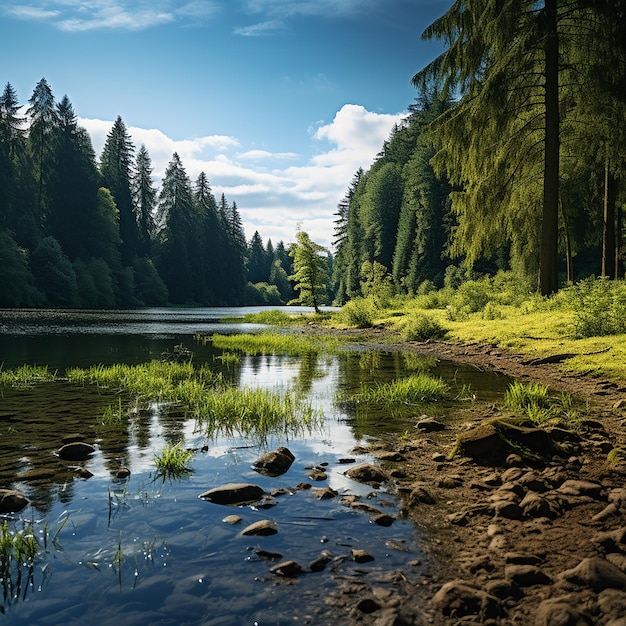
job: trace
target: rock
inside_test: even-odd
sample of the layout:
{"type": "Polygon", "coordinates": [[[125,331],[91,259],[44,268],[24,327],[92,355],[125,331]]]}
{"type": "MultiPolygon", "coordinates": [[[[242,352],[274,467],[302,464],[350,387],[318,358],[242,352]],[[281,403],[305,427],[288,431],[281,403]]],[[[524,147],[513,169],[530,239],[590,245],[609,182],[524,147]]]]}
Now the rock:
{"type": "Polygon", "coordinates": [[[257,501],[263,496],[264,492],[262,488],[253,484],[239,483],[237,484],[228,484],[218,487],[212,489],[200,494],[199,498],[218,504],[229,505],[234,505],[248,503],[257,501]]]}
{"type": "Polygon", "coordinates": [[[320,500],[333,498],[337,496],[338,492],[333,489],[329,487],[324,487],[320,488],[312,488],[312,492],[315,497],[320,500]]]}
{"type": "Polygon", "coordinates": [[[511,453],[506,458],[504,463],[506,467],[513,468],[521,468],[525,466],[525,463],[523,459],[519,454],[511,453]]]}
{"type": "Polygon", "coordinates": [[[618,529],[600,533],[591,538],[592,543],[599,545],[607,552],[626,551],[626,526],[618,529]]]}
{"type": "Polygon", "coordinates": [[[372,522],[380,526],[387,527],[391,526],[395,522],[395,517],[391,515],[383,513],[379,513],[381,514],[374,515],[371,519],[372,522]]]}
{"type": "Polygon", "coordinates": [[[514,552],[510,552],[505,554],[505,564],[530,565],[538,565],[542,563],[542,560],[539,556],[531,554],[523,554],[514,552]]]}
{"type": "Polygon", "coordinates": [[[241,531],[241,535],[246,536],[267,536],[277,534],[278,531],[276,523],[270,520],[260,520],[251,524],[241,531]]]}
{"type": "Polygon", "coordinates": [[[75,473],[79,478],[86,479],[93,477],[94,474],[89,470],[86,468],[82,467],[78,467],[75,469],[75,473]]]}
{"type": "Polygon", "coordinates": [[[319,482],[327,479],[327,475],[326,472],[317,468],[313,468],[307,475],[309,479],[319,482]]]}
{"type": "Polygon", "coordinates": [[[416,428],[424,432],[435,432],[444,430],[447,427],[442,423],[435,419],[431,417],[426,416],[422,416],[416,424],[416,428]]]}
{"type": "Polygon", "coordinates": [[[276,477],[281,475],[288,471],[295,459],[294,456],[288,448],[281,446],[275,450],[267,452],[260,456],[253,464],[253,468],[258,472],[272,477],[276,477]]]}
{"type": "Polygon", "coordinates": [[[419,484],[415,484],[410,492],[409,501],[411,506],[415,506],[416,504],[421,503],[431,505],[435,505],[435,500],[425,487],[419,484]]]}
{"type": "Polygon", "coordinates": [[[521,587],[527,587],[535,585],[544,585],[549,584],[553,581],[547,575],[535,565],[527,565],[509,564],[505,566],[505,578],[514,582],[521,587]]]}
{"type": "Polygon", "coordinates": [[[348,469],[344,474],[357,482],[358,482],[378,487],[383,483],[388,481],[389,477],[387,473],[379,467],[368,463],[364,463],[348,469]]]}
{"type": "Polygon", "coordinates": [[[518,478],[517,482],[526,489],[538,493],[543,493],[550,490],[552,486],[548,484],[546,479],[538,475],[535,472],[531,471],[524,474],[518,478]]]}
{"type": "Polygon", "coordinates": [[[494,425],[490,423],[484,423],[466,432],[462,433],[458,436],[458,446],[460,453],[471,458],[479,463],[488,463],[498,462],[505,458],[508,448],[507,444],[502,440],[494,425]]]}
{"type": "Polygon", "coordinates": [[[524,516],[522,509],[515,501],[502,500],[494,504],[494,514],[496,518],[504,518],[514,520],[522,520],[524,516]]]}
{"type": "Polygon", "coordinates": [[[603,510],[593,516],[592,520],[596,522],[603,521],[620,513],[619,509],[614,502],[610,502],[603,510]]]}
{"type": "Polygon", "coordinates": [[[610,490],[608,494],[608,498],[609,502],[616,504],[620,508],[626,505],[626,488],[620,487],[622,488],[615,488],[610,490]]]}
{"type": "Polygon", "coordinates": [[[522,511],[524,517],[531,518],[538,518],[543,517],[551,519],[555,519],[559,516],[559,511],[555,504],[548,499],[530,491],[522,500],[519,505],[522,511]]]}
{"type": "Polygon", "coordinates": [[[131,473],[130,469],[126,468],[120,468],[114,472],[114,477],[117,479],[125,479],[129,477],[130,477],[131,473]]]}
{"type": "Polygon", "coordinates": [[[489,594],[501,600],[504,600],[508,598],[518,599],[523,595],[519,587],[514,581],[503,579],[488,580],[485,585],[485,591],[489,594]]]}
{"type": "Polygon", "coordinates": [[[356,462],[356,459],[351,457],[347,457],[343,458],[339,458],[337,462],[340,464],[352,464],[356,462]]]}
{"type": "Polygon", "coordinates": [[[385,462],[400,462],[406,460],[404,456],[398,452],[388,451],[376,451],[374,454],[376,457],[378,459],[385,462]]]}
{"type": "Polygon", "coordinates": [[[270,568],[270,572],[276,575],[285,577],[290,578],[294,578],[300,575],[304,572],[303,568],[296,562],[292,560],[288,560],[290,561],[285,561],[270,568]]]}
{"type": "Polygon", "coordinates": [[[236,515],[232,514],[234,515],[229,515],[222,519],[223,522],[232,525],[234,525],[242,521],[242,519],[240,516],[236,515]]]}
{"type": "Polygon", "coordinates": [[[607,588],[620,589],[626,589],[626,574],[617,567],[605,559],[598,557],[590,557],[582,560],[576,567],[566,571],[561,574],[562,578],[567,581],[581,586],[588,587],[597,592],[599,592],[607,588]]]}
{"type": "Polygon", "coordinates": [[[588,481],[580,480],[567,480],[556,490],[561,494],[569,496],[574,496],[578,497],[583,496],[589,497],[595,499],[600,499],[602,491],[602,487],[600,484],[588,481]]]}
{"type": "Polygon", "coordinates": [[[594,623],[589,616],[581,612],[573,606],[569,598],[553,598],[542,601],[537,610],[535,616],[535,626],[592,626],[594,623]]]}
{"type": "Polygon", "coordinates": [[[59,458],[63,460],[76,461],[83,461],[88,459],[97,449],[92,445],[84,442],[72,442],[64,445],[59,449],[58,454],[59,458]]]}
{"type": "Polygon", "coordinates": [[[369,562],[374,560],[374,557],[366,551],[362,549],[357,549],[355,548],[351,550],[353,560],[358,563],[364,563],[369,562]]]}
{"type": "Polygon", "coordinates": [[[501,613],[501,607],[498,599],[485,591],[475,588],[458,579],[444,584],[431,599],[431,606],[445,616],[452,617],[457,619],[467,616],[478,616],[482,619],[487,618],[497,618],[501,613]]]}
{"type": "Polygon", "coordinates": [[[360,600],[356,606],[356,608],[360,613],[370,614],[381,609],[381,605],[373,598],[368,597],[360,600]]]}
{"type": "Polygon", "coordinates": [[[602,613],[608,617],[611,616],[626,616],[626,594],[624,591],[613,589],[608,589],[601,592],[598,596],[598,605],[602,613]]]}
{"type": "Polygon", "coordinates": [[[319,572],[324,570],[326,566],[332,559],[331,553],[325,550],[320,556],[310,563],[308,569],[312,572],[319,572]]]}
{"type": "Polygon", "coordinates": [[[6,489],[0,489],[0,514],[13,513],[19,512],[29,504],[29,500],[20,492],[16,490],[6,489]]]}
{"type": "Polygon", "coordinates": [[[446,476],[438,481],[438,487],[446,489],[454,489],[458,488],[462,486],[463,482],[461,478],[457,476],[446,476]]]}
{"type": "Polygon", "coordinates": [[[618,553],[610,553],[606,555],[606,560],[608,561],[617,567],[622,571],[626,573],[626,554],[618,553]]]}
{"type": "Polygon", "coordinates": [[[261,558],[273,561],[281,560],[284,557],[281,553],[269,551],[261,549],[254,550],[256,555],[261,558]]]}
{"type": "Polygon", "coordinates": [[[33,482],[43,480],[41,481],[46,481],[54,478],[57,472],[53,469],[45,468],[40,468],[38,469],[34,469],[23,472],[17,475],[17,480],[27,482],[31,481],[33,482]]]}

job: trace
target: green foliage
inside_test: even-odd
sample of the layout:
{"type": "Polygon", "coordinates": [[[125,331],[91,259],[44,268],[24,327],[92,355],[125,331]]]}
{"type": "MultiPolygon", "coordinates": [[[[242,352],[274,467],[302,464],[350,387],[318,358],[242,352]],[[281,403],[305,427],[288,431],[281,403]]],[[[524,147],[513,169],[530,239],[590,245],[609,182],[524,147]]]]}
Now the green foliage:
{"type": "Polygon", "coordinates": [[[270,285],[265,282],[254,283],[248,282],[245,295],[245,300],[248,305],[253,305],[272,306],[284,304],[279,290],[276,285],[270,285]]]}
{"type": "Polygon", "coordinates": [[[264,324],[274,326],[286,326],[291,324],[298,318],[283,311],[275,309],[274,309],[257,312],[259,313],[249,313],[245,315],[243,319],[244,323],[253,323],[264,324]]]}
{"type": "Polygon", "coordinates": [[[580,338],[621,334],[626,333],[626,284],[622,281],[614,281],[603,278],[597,279],[589,278],[570,288],[568,295],[571,300],[575,312],[574,327],[574,335],[580,338]]]}
{"type": "Polygon", "coordinates": [[[29,388],[42,383],[53,382],[56,378],[56,373],[49,370],[48,366],[40,366],[24,365],[14,369],[5,370],[0,365],[0,390],[4,388],[29,388]]]}
{"type": "Polygon", "coordinates": [[[422,342],[430,340],[436,340],[444,338],[448,332],[436,319],[422,314],[416,314],[410,316],[404,320],[400,328],[400,334],[405,341],[417,341],[422,342]]]}
{"type": "Polygon", "coordinates": [[[314,307],[315,311],[319,312],[319,305],[326,302],[326,286],[329,276],[329,270],[327,258],[328,250],[312,241],[306,232],[299,230],[296,234],[296,243],[292,245],[289,254],[293,259],[294,273],[290,278],[294,283],[294,289],[300,294],[289,304],[300,304],[314,307]]]}
{"type": "Polygon", "coordinates": [[[370,298],[354,298],[346,303],[339,312],[333,314],[333,319],[341,323],[351,327],[362,328],[367,328],[372,327],[374,323],[376,308],[370,298]]]}
{"type": "Polygon", "coordinates": [[[364,297],[368,298],[375,304],[377,308],[383,308],[389,306],[391,299],[395,292],[395,290],[392,278],[388,273],[386,267],[377,261],[372,262],[366,261],[361,265],[361,290],[364,297]]]}
{"type": "Polygon", "coordinates": [[[447,385],[440,378],[436,378],[424,373],[417,373],[406,378],[395,380],[390,382],[380,383],[373,386],[362,385],[360,390],[343,398],[347,402],[358,404],[366,404],[391,407],[398,405],[422,405],[435,402],[442,399],[448,391],[447,385]]]}
{"type": "Polygon", "coordinates": [[[32,566],[41,549],[33,528],[32,524],[28,524],[21,530],[11,531],[6,520],[0,526],[0,580],[6,594],[11,589],[13,577],[18,576],[21,580],[21,574],[20,570],[24,567],[32,566]]]}
{"type": "Polygon", "coordinates": [[[168,445],[163,448],[160,453],[154,453],[154,461],[157,468],[157,478],[170,479],[180,478],[190,474],[193,470],[188,464],[193,456],[193,451],[189,450],[183,449],[181,441],[175,445],[168,445]]]}
{"type": "Polygon", "coordinates": [[[212,335],[212,342],[214,346],[221,349],[238,350],[247,354],[261,354],[266,355],[270,354],[296,356],[304,356],[312,353],[329,352],[335,351],[341,343],[340,339],[332,337],[269,333],[249,334],[243,334],[224,335],[216,334],[212,335]]]}

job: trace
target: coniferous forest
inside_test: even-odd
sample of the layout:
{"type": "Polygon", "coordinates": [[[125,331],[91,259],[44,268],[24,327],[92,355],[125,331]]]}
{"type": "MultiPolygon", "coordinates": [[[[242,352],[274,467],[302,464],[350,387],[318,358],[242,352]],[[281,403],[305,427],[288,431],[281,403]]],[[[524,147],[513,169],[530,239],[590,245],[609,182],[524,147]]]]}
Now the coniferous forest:
{"type": "Polygon", "coordinates": [[[101,154],[97,160],[88,132],[77,124],[77,116],[67,95],[57,102],[45,77],[36,85],[27,105],[26,117],[20,116],[21,105],[11,84],[7,83],[0,97],[0,307],[59,307],[104,308],[184,304],[204,305],[283,304],[293,297],[291,281],[292,262],[283,242],[264,244],[258,232],[247,243],[236,201],[230,202],[223,195],[217,200],[204,173],[191,182],[177,153],[172,156],[158,191],[153,180],[150,155],[144,145],[136,149],[122,119],[118,116],[107,137],[101,154]]]}
{"type": "MultiPolygon", "coordinates": [[[[326,259],[332,279],[325,287],[325,301],[340,304],[374,290],[410,295],[502,270],[511,271],[520,282],[548,297],[562,285],[589,276],[624,277],[624,221],[626,146],[626,0],[547,0],[543,2],[475,0],[455,3],[421,35],[444,42],[446,51],[412,76],[417,95],[403,123],[395,127],[370,169],[357,171],[335,213],[334,254],[326,259]]],[[[154,185],[150,157],[144,145],[136,149],[121,118],[117,117],[98,159],[66,95],[57,103],[45,78],[36,85],[23,119],[15,90],[7,83],[0,102],[0,306],[118,307],[173,304],[224,305],[286,303],[294,298],[293,261],[283,242],[265,244],[257,231],[247,242],[236,203],[214,196],[205,173],[191,182],[178,155],[174,154],[158,190],[154,185]]]]}

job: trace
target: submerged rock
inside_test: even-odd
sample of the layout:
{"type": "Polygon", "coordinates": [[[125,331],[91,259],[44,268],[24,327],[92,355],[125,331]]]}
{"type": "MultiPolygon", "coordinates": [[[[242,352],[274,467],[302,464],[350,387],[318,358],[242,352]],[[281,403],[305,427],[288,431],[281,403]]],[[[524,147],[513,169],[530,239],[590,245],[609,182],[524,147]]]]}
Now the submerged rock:
{"type": "Polygon", "coordinates": [[[253,464],[253,468],[258,472],[272,477],[276,477],[281,475],[288,471],[292,464],[295,458],[289,449],[281,445],[275,450],[262,454],[253,464]]]}
{"type": "Polygon", "coordinates": [[[379,467],[368,463],[364,463],[348,469],[344,474],[355,481],[377,487],[381,484],[389,480],[389,475],[379,467]]]}
{"type": "Polygon", "coordinates": [[[261,487],[253,484],[239,483],[225,485],[211,489],[201,494],[199,498],[218,504],[231,505],[243,504],[258,501],[263,496],[264,492],[261,487]]]}
{"type": "Polygon", "coordinates": [[[92,445],[84,442],[72,442],[64,445],[59,449],[58,454],[59,458],[63,460],[76,461],[83,461],[88,459],[97,449],[92,445]]]}
{"type": "Polygon", "coordinates": [[[294,578],[298,576],[304,572],[303,568],[296,562],[292,560],[289,560],[276,565],[271,568],[270,572],[276,575],[285,577],[290,578],[294,578]]]}
{"type": "Polygon", "coordinates": [[[277,534],[278,531],[276,523],[270,520],[260,520],[251,524],[241,531],[241,535],[246,536],[267,536],[277,534]]]}
{"type": "Polygon", "coordinates": [[[16,490],[4,489],[0,489],[0,514],[19,512],[29,504],[29,500],[20,492],[16,490]]]}

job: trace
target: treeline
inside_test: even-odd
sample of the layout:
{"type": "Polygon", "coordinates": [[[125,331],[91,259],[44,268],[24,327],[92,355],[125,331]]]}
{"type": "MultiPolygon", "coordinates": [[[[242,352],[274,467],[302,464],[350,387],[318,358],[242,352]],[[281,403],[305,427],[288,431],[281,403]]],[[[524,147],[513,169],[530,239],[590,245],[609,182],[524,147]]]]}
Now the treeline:
{"type": "Polygon", "coordinates": [[[77,117],[67,96],[56,102],[47,80],[41,79],[28,102],[26,118],[20,116],[21,106],[14,88],[8,83],[0,96],[0,307],[69,307],[104,308],[170,304],[231,305],[286,302],[294,296],[288,276],[292,273],[291,259],[282,242],[265,246],[257,232],[248,244],[237,205],[223,197],[216,199],[204,172],[192,183],[177,153],[173,155],[158,191],[153,182],[151,158],[145,146],[136,149],[121,117],[117,118],[108,134],[100,157],[97,161],[88,131],[78,125],[77,117]]]}
{"type": "Polygon", "coordinates": [[[591,274],[624,277],[624,177],[626,162],[626,2],[622,0],[583,0],[531,2],[478,0],[470,3],[456,3],[424,32],[423,38],[443,40],[448,49],[412,78],[419,94],[404,123],[396,127],[370,169],[356,174],[336,213],[336,251],[334,280],[339,302],[375,291],[410,294],[446,284],[455,285],[473,272],[494,273],[500,269],[511,270],[531,288],[549,296],[563,284],[591,274]]]}

